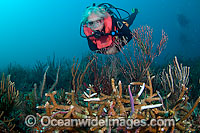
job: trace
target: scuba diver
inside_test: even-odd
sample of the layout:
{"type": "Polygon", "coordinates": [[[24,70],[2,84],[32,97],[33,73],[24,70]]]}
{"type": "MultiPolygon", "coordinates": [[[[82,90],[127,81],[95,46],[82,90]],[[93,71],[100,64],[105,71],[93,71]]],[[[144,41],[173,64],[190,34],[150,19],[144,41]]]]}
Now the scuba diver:
{"type": "Polygon", "coordinates": [[[138,9],[132,9],[132,13],[131,15],[126,11],[122,9],[114,7],[114,6],[108,3],[102,3],[97,6],[94,4],[86,9],[85,13],[81,22],[80,32],[81,36],[87,38],[90,50],[97,52],[95,53],[108,54],[115,54],[119,52],[123,46],[127,44],[133,37],[131,32],[129,28],[132,24],[138,12],[138,9]],[[123,19],[122,18],[118,10],[122,10],[128,14],[128,17],[127,17],[123,19]],[[84,33],[87,36],[83,36],[81,33],[82,26],[84,33]],[[118,16],[114,11],[113,13],[112,9],[115,9],[118,14],[118,16]]]}

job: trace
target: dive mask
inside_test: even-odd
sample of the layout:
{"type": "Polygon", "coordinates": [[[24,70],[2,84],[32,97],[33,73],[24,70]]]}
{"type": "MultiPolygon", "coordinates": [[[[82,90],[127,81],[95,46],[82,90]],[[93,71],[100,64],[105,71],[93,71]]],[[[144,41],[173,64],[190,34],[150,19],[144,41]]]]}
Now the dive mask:
{"type": "Polygon", "coordinates": [[[95,29],[100,26],[104,24],[103,18],[99,18],[101,19],[98,19],[94,21],[89,21],[86,23],[89,28],[94,29],[95,29]]]}

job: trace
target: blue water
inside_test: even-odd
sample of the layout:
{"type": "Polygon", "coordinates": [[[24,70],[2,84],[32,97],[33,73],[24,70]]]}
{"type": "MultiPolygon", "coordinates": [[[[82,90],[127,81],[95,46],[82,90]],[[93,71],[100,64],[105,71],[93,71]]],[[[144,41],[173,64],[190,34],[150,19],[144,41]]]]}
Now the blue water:
{"type": "Polygon", "coordinates": [[[133,7],[137,7],[140,11],[131,28],[139,27],[141,25],[150,25],[154,30],[155,39],[160,39],[162,28],[168,34],[169,38],[167,47],[159,58],[162,60],[167,56],[180,55],[187,57],[193,57],[200,56],[199,48],[200,49],[200,8],[200,0],[123,0],[113,1],[109,0],[105,1],[96,0],[91,2],[91,0],[76,0],[72,1],[62,0],[1,0],[0,3],[0,68],[6,67],[10,63],[15,63],[23,65],[33,65],[37,60],[44,61],[50,56],[54,55],[58,58],[66,58],[81,57],[86,54],[89,50],[86,39],[80,37],[79,28],[81,18],[86,7],[90,5],[94,2],[98,4],[104,2],[108,2],[117,7],[122,8],[130,12],[133,7]]]}

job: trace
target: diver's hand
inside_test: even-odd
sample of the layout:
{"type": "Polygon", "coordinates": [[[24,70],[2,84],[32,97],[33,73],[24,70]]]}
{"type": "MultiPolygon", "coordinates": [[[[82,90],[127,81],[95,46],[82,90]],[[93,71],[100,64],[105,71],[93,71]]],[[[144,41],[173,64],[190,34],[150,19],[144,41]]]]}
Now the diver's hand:
{"type": "Polygon", "coordinates": [[[132,13],[137,13],[135,14],[139,13],[139,10],[137,8],[133,8],[131,9],[132,13]]]}
{"type": "Polygon", "coordinates": [[[119,52],[115,46],[111,46],[113,47],[108,48],[106,52],[106,54],[110,55],[111,54],[115,54],[119,52]]]}

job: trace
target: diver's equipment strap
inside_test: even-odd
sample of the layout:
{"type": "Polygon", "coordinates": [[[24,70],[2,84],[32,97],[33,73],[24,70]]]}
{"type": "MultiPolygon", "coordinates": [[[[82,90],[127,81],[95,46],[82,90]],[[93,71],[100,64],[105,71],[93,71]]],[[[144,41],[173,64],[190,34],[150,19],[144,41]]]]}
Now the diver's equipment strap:
{"type": "Polygon", "coordinates": [[[92,35],[87,36],[88,38],[91,37],[100,38],[101,36],[105,36],[110,35],[115,36],[120,35],[119,31],[117,29],[116,31],[112,31],[109,33],[105,33],[98,31],[93,32],[92,35]]]}
{"type": "Polygon", "coordinates": [[[119,21],[117,21],[117,25],[119,29],[122,29],[123,27],[123,23],[119,21]]]}

